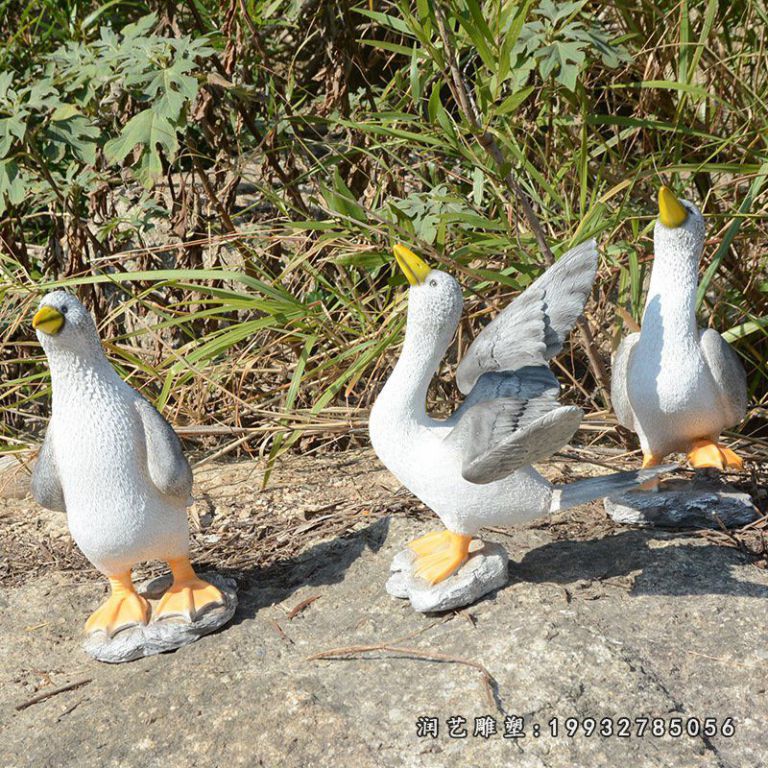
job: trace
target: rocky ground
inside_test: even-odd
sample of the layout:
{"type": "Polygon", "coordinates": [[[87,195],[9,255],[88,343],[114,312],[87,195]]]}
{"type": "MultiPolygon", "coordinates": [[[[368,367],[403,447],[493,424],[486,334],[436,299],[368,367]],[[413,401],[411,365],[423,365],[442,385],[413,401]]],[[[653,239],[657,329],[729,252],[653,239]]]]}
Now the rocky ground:
{"type": "MultiPolygon", "coordinates": [[[[429,529],[435,521],[403,492],[367,450],[324,457],[289,458],[260,492],[263,467],[257,462],[203,466],[196,471],[198,502],[191,512],[196,562],[238,578],[241,603],[232,625],[177,652],[114,667],[90,661],[80,649],[82,622],[104,596],[105,585],[70,544],[63,516],[43,511],[9,483],[0,502],[0,765],[5,767],[250,766],[434,766],[473,765],[566,766],[646,766],[763,768],[768,750],[768,697],[766,615],[768,577],[753,539],[717,534],[647,531],[614,526],[598,504],[489,536],[509,549],[510,585],[472,608],[440,616],[421,616],[383,592],[390,559],[408,540],[429,529]],[[450,738],[448,717],[466,717],[466,738],[450,738]],[[523,716],[525,737],[504,739],[505,720],[512,730],[523,716]],[[638,737],[643,718],[660,719],[654,726],[638,737]],[[438,737],[417,734],[433,725],[437,717],[438,737]]],[[[548,471],[561,475],[579,470],[564,464],[548,471]]]]}

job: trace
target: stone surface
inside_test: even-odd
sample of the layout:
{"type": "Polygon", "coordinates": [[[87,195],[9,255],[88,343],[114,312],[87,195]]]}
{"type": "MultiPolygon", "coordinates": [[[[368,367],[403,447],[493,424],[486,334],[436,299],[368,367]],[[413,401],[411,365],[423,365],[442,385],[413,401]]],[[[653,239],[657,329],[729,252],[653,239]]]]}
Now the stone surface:
{"type": "MultiPolygon", "coordinates": [[[[178,650],[122,665],[97,664],[80,650],[82,621],[104,596],[105,586],[84,560],[76,561],[48,535],[51,518],[40,518],[33,502],[0,504],[0,574],[10,574],[0,592],[0,764],[4,768],[257,768],[445,768],[449,766],[514,766],[518,768],[766,768],[768,700],[766,630],[768,574],[723,536],[615,526],[597,503],[553,515],[507,531],[483,531],[483,537],[501,543],[510,555],[510,582],[491,599],[438,617],[416,613],[406,601],[391,599],[383,588],[393,556],[436,522],[396,485],[370,453],[290,457],[277,468],[266,492],[259,492],[263,463],[207,464],[195,472],[198,487],[215,510],[214,524],[195,536],[222,535],[215,549],[209,541],[206,561],[243,552],[237,571],[239,606],[228,627],[178,650]],[[735,718],[734,736],[566,737],[564,719],[590,717],[735,718]],[[433,655],[481,664],[493,678],[496,697],[505,714],[524,716],[527,736],[517,741],[502,738],[504,715],[489,699],[480,669],[433,655]],[[314,659],[322,651],[383,646],[412,649],[423,656],[385,650],[314,659]],[[499,732],[487,739],[473,736],[475,717],[494,715],[499,732]],[[417,738],[416,723],[420,716],[439,717],[439,738],[417,738]],[[468,738],[449,739],[445,719],[456,714],[467,719],[468,738]],[[26,571],[21,551],[43,553],[49,564],[26,571]],[[550,719],[559,718],[560,736],[547,735],[550,719]],[[334,531],[317,523],[333,512],[334,531]],[[377,518],[383,509],[392,511],[389,521],[377,518]]],[[[578,477],[589,467],[563,465],[578,477]]]]}
{"type": "Polygon", "coordinates": [[[677,528],[734,528],[741,527],[755,520],[758,514],[750,496],[716,480],[698,478],[693,481],[679,479],[661,482],[658,491],[635,491],[611,498],[606,498],[604,502],[606,512],[616,523],[646,526],[677,528]]]}
{"type": "MultiPolygon", "coordinates": [[[[187,621],[182,616],[159,620],[151,620],[147,625],[127,628],[110,638],[102,630],[91,634],[83,641],[83,649],[96,660],[108,663],[123,663],[174,650],[194,642],[224,626],[234,615],[237,605],[237,590],[235,581],[215,573],[203,573],[199,576],[217,587],[224,597],[224,604],[208,609],[194,621],[187,621]]],[[[139,587],[139,592],[147,598],[153,607],[171,584],[171,576],[167,575],[139,587]]]]}
{"type": "Polygon", "coordinates": [[[409,599],[414,610],[423,613],[447,611],[474,604],[484,596],[497,590],[508,582],[508,557],[505,549],[497,543],[473,541],[467,561],[456,573],[434,586],[430,586],[422,579],[413,575],[412,568],[415,557],[413,552],[407,547],[394,557],[390,566],[391,573],[385,588],[392,597],[409,599]]]}

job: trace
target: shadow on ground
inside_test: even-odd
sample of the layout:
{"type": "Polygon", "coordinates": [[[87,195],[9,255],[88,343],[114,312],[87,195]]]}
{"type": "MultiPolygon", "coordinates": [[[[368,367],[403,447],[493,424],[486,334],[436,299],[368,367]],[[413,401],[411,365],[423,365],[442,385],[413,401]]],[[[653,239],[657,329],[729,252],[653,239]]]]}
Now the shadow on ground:
{"type": "Polygon", "coordinates": [[[300,588],[327,586],[342,582],[350,566],[367,551],[378,552],[385,543],[389,531],[390,521],[388,517],[378,520],[352,534],[315,545],[295,557],[279,561],[265,568],[254,568],[237,574],[240,587],[238,608],[232,623],[236,624],[254,617],[260,610],[283,601],[300,588]]]}
{"type": "Polygon", "coordinates": [[[768,598],[768,587],[732,577],[732,566],[744,566],[750,562],[750,558],[737,550],[704,543],[690,543],[690,534],[680,534],[686,541],[677,543],[675,535],[636,530],[630,530],[598,539],[585,541],[557,540],[527,552],[519,562],[510,564],[512,580],[539,583],[552,582],[564,586],[581,580],[602,581],[635,574],[631,595],[727,595],[768,598]]]}

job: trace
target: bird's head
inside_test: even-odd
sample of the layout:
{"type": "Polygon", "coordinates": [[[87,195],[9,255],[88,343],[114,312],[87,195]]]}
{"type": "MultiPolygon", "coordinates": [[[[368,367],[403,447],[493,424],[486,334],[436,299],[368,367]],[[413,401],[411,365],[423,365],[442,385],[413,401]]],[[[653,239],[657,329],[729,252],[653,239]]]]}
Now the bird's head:
{"type": "Polygon", "coordinates": [[[91,315],[76,297],[65,291],[59,289],[44,296],[32,321],[38,339],[47,355],[57,351],[66,351],[81,355],[91,352],[96,349],[100,352],[101,348],[95,324],[91,315]]]}
{"type": "Polygon", "coordinates": [[[659,214],[654,230],[654,242],[656,254],[668,252],[677,256],[689,259],[697,265],[702,252],[705,236],[705,225],[703,216],[694,204],[686,200],[679,200],[668,187],[662,186],[659,191],[658,200],[659,214]]]}
{"type": "Polygon", "coordinates": [[[431,341],[446,336],[450,340],[459,322],[463,306],[463,300],[461,288],[455,279],[446,273],[436,269],[432,269],[419,257],[403,245],[397,243],[394,247],[394,254],[397,262],[410,284],[408,295],[408,328],[431,341]]]}

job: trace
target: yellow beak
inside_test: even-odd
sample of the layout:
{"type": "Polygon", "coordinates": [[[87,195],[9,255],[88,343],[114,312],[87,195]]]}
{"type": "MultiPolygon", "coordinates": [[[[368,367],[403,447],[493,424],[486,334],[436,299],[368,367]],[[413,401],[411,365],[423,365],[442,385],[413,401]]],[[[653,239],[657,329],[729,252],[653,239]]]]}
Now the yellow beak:
{"type": "Polygon", "coordinates": [[[679,201],[671,190],[667,186],[662,186],[659,191],[658,200],[659,214],[659,218],[662,224],[670,228],[676,228],[682,226],[688,217],[688,214],[685,208],[679,201]]]}
{"type": "Polygon", "coordinates": [[[400,244],[396,244],[393,249],[397,263],[411,285],[418,285],[424,283],[431,269],[427,264],[408,248],[400,244]]]}
{"type": "Polygon", "coordinates": [[[40,308],[33,317],[32,323],[34,330],[39,330],[49,335],[54,335],[59,332],[64,323],[64,317],[58,310],[51,306],[46,305],[40,308]]]}

